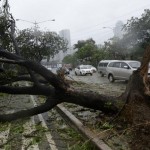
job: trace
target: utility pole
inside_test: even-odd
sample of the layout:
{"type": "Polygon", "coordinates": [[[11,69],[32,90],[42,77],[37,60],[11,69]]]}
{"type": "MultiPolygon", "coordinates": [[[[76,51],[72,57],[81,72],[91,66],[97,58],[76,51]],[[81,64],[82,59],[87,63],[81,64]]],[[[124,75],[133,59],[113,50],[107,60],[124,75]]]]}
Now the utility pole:
{"type": "Polygon", "coordinates": [[[55,21],[55,19],[47,20],[39,22],[34,21],[36,22],[34,22],[26,20],[20,19],[16,19],[16,21],[21,21],[33,24],[34,26],[34,31],[36,42],[37,45],[38,43],[37,39],[38,29],[38,24],[39,24],[51,21],[55,21]]]}
{"type": "Polygon", "coordinates": [[[34,29],[37,29],[38,28],[38,24],[45,23],[43,22],[55,21],[55,19],[47,20],[39,22],[34,21],[36,22],[34,22],[26,20],[20,19],[16,19],[16,21],[21,21],[34,24],[34,29]]]}

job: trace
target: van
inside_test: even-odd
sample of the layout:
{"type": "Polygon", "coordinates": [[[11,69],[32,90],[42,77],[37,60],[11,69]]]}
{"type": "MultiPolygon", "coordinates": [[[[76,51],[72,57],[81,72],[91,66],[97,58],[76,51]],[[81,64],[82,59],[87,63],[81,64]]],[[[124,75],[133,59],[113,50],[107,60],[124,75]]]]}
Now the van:
{"type": "Polygon", "coordinates": [[[110,82],[114,82],[116,80],[123,80],[128,81],[134,70],[136,70],[140,67],[141,63],[139,61],[127,60],[118,60],[116,61],[110,62],[107,67],[106,69],[107,73],[107,76],[110,82]]]}
{"type": "Polygon", "coordinates": [[[149,64],[148,75],[149,78],[150,76],[150,62],[149,64]]]}
{"type": "Polygon", "coordinates": [[[106,68],[110,62],[115,61],[113,60],[102,60],[98,63],[97,70],[99,74],[100,72],[100,76],[103,77],[105,74],[106,76],[106,68]]]}

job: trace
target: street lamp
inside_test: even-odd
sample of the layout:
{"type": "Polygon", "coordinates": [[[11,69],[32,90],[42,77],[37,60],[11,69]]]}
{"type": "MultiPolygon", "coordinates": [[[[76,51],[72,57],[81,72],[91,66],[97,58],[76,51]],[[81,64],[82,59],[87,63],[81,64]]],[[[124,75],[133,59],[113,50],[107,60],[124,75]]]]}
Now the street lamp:
{"type": "Polygon", "coordinates": [[[37,41],[38,33],[38,29],[37,31],[38,27],[38,24],[50,21],[55,21],[55,19],[42,21],[40,22],[35,22],[37,21],[34,22],[26,20],[20,19],[16,19],[16,21],[22,21],[34,24],[34,31],[36,44],[38,44],[38,39],[37,41]]]}
{"type": "Polygon", "coordinates": [[[30,23],[34,24],[34,31],[36,38],[37,36],[37,34],[38,30],[37,32],[38,26],[38,24],[50,21],[55,21],[55,19],[47,20],[39,22],[34,21],[36,22],[34,22],[26,20],[20,19],[16,19],[16,21],[21,21],[30,23]]]}
{"type": "Polygon", "coordinates": [[[34,24],[34,25],[36,29],[38,24],[50,21],[55,21],[55,19],[42,21],[40,22],[35,22],[37,21],[34,22],[26,20],[20,19],[16,19],[16,21],[22,21],[34,24]]]}

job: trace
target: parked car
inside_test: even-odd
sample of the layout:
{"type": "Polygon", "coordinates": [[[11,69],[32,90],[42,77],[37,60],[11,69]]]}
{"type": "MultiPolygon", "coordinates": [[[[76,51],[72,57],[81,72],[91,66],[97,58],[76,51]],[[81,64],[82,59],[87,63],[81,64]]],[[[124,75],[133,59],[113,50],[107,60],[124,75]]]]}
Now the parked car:
{"type": "Polygon", "coordinates": [[[97,72],[97,70],[94,66],[90,65],[87,65],[88,67],[92,69],[93,73],[96,72],[97,72]]]}
{"type": "Polygon", "coordinates": [[[106,76],[106,69],[109,63],[113,61],[116,61],[114,60],[102,60],[98,63],[97,70],[99,74],[100,72],[100,76],[103,77],[104,77],[105,74],[106,76]]]}
{"type": "Polygon", "coordinates": [[[92,69],[86,65],[79,65],[79,66],[75,68],[75,75],[85,75],[89,74],[92,75],[93,73],[92,69]]]}
{"type": "Polygon", "coordinates": [[[70,71],[72,71],[72,65],[70,64],[64,64],[64,68],[65,67],[70,71]]]}
{"type": "Polygon", "coordinates": [[[59,69],[58,67],[56,71],[58,75],[59,71],[64,71],[65,75],[71,74],[70,73],[70,72],[68,68],[64,67],[59,67],[59,69]]]}
{"type": "Polygon", "coordinates": [[[44,67],[51,71],[52,71],[52,70],[51,66],[42,65],[44,66],[44,67]]]}
{"type": "Polygon", "coordinates": [[[125,81],[129,80],[130,76],[132,75],[133,71],[138,69],[140,67],[141,63],[139,61],[127,60],[119,60],[111,62],[110,62],[107,67],[106,69],[107,73],[107,76],[110,82],[114,82],[116,80],[127,80],[125,81]]]}
{"type": "Polygon", "coordinates": [[[52,68],[51,67],[47,67],[48,70],[52,71],[52,68]]]}

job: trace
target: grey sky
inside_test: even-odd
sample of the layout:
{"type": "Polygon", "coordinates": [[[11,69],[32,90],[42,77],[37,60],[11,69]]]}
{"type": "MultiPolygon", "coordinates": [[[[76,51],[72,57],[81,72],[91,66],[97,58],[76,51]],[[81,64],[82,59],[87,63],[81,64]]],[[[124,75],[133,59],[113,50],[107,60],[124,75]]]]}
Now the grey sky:
{"type": "MultiPolygon", "coordinates": [[[[72,44],[76,43],[79,40],[85,40],[89,38],[93,38],[97,44],[101,43],[114,35],[110,28],[104,29],[102,28],[105,26],[113,28],[118,20],[120,20],[126,23],[126,20],[131,18],[133,16],[141,16],[145,9],[150,9],[150,0],[10,0],[9,2],[10,6],[10,10],[13,15],[15,19],[21,19],[33,22],[39,22],[47,20],[55,19],[57,21],[53,22],[49,21],[38,24],[41,30],[46,30],[55,31],[57,32],[63,29],[70,29],[71,35],[71,40],[72,44]]],[[[29,28],[35,25],[27,22],[18,21],[16,26],[20,29],[29,28]]]]}

